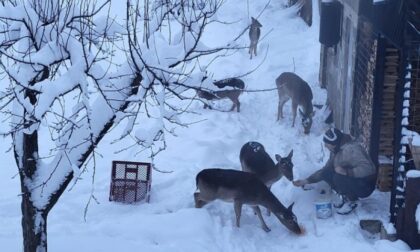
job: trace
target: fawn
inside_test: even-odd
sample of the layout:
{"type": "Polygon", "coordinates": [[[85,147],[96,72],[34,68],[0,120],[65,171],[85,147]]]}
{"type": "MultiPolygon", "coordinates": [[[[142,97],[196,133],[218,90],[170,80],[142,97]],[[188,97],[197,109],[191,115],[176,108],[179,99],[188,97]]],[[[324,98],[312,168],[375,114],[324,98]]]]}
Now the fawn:
{"type": "Polygon", "coordinates": [[[279,98],[278,111],[277,120],[283,117],[283,107],[286,102],[291,98],[292,102],[292,106],[293,120],[292,127],[294,127],[296,115],[297,107],[299,106],[302,108],[299,111],[302,117],[302,125],[304,129],[304,134],[309,134],[312,125],[314,113],[312,102],[313,96],[310,86],[302,79],[297,75],[293,73],[289,72],[283,72],[276,80],[276,84],[278,92],[279,98]]]}
{"type": "Polygon", "coordinates": [[[269,232],[270,230],[262,217],[259,205],[263,206],[272,211],[282,224],[291,231],[300,235],[302,231],[292,210],[293,204],[286,208],[265,185],[262,181],[257,178],[254,174],[235,170],[223,169],[204,169],[196,175],[196,184],[199,191],[194,193],[195,207],[200,208],[206,204],[217,199],[234,203],[234,209],[236,217],[236,226],[240,228],[240,221],[242,206],[244,204],[250,205],[254,210],[260,221],[264,231],[269,232]]]}
{"type": "MultiPolygon", "coordinates": [[[[229,78],[219,81],[215,81],[213,84],[219,88],[231,87],[234,89],[216,90],[217,91],[197,89],[197,93],[198,97],[207,100],[218,100],[227,98],[231,100],[233,104],[230,110],[231,112],[236,108],[238,113],[240,110],[240,106],[239,97],[242,93],[245,85],[241,79],[235,78],[229,78]]],[[[211,106],[209,104],[205,103],[203,108],[207,108],[211,109],[211,106]]]]}
{"type": "Polygon", "coordinates": [[[260,29],[262,26],[256,18],[251,17],[252,21],[250,27],[249,34],[250,42],[249,51],[250,55],[250,59],[252,59],[252,58],[253,53],[256,57],[257,55],[257,45],[260,37],[260,33],[261,33],[260,29]]]}

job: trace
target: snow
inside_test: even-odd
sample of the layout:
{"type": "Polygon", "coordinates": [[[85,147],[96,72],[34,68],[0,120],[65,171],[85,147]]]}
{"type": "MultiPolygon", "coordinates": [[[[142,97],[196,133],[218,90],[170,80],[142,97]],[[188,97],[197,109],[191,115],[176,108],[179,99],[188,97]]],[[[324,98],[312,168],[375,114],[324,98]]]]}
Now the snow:
{"type": "MultiPolygon", "coordinates": [[[[201,102],[190,105],[199,114],[185,114],[180,116],[183,122],[199,122],[175,129],[176,136],[167,135],[167,149],[156,157],[154,165],[160,169],[174,171],[170,173],[161,173],[154,171],[150,205],[144,202],[132,205],[125,205],[108,201],[111,165],[112,160],[148,161],[146,152],[139,152],[140,148],[116,153],[128,145],[125,141],[115,142],[126,130],[124,124],[113,131],[100,143],[97,150],[96,167],[87,166],[75,186],[66,191],[50,213],[48,221],[48,241],[50,251],[73,251],[76,244],[79,251],[302,251],[409,251],[408,245],[400,241],[374,240],[366,239],[359,230],[359,219],[380,219],[386,224],[388,220],[389,194],[377,192],[361,202],[355,213],[345,216],[334,215],[328,219],[322,220],[316,219],[313,204],[316,200],[323,185],[318,183],[312,191],[304,191],[283,179],[273,185],[272,191],[285,206],[295,201],[294,210],[299,222],[304,226],[307,234],[300,236],[293,235],[272,216],[263,216],[272,231],[266,234],[260,227],[257,218],[249,207],[243,208],[240,228],[236,228],[232,203],[213,202],[202,209],[195,209],[192,195],[195,190],[195,175],[204,168],[215,167],[240,169],[239,150],[244,143],[251,140],[261,142],[272,157],[276,154],[285,155],[294,149],[293,164],[296,179],[303,178],[321,167],[328,159],[328,151],[322,147],[322,134],[328,126],[323,124],[321,116],[316,114],[310,135],[305,135],[299,123],[292,129],[291,122],[290,102],[284,106],[285,118],[276,123],[278,92],[245,93],[240,97],[242,113],[203,110],[201,102]],[[84,211],[92,190],[99,204],[90,204],[85,222],[84,211]]],[[[246,72],[262,63],[254,72],[242,78],[249,89],[273,88],[275,79],[281,72],[294,71],[311,85],[314,95],[314,103],[324,104],[327,92],[319,88],[318,78],[320,46],[318,42],[319,20],[316,14],[313,26],[309,28],[289,9],[283,9],[278,1],[273,1],[258,20],[263,24],[261,37],[266,36],[258,45],[259,55],[251,61],[246,50],[219,60],[210,67],[217,79],[234,76],[246,72]],[[265,51],[268,57],[264,62],[265,51]]],[[[4,251],[22,251],[20,199],[20,184],[11,146],[11,139],[5,137],[0,144],[0,157],[2,161],[0,191],[0,243],[4,251]]],[[[227,1],[218,17],[230,21],[239,20],[226,27],[216,22],[205,35],[203,47],[218,46],[228,38],[217,34],[235,34],[249,23],[246,2],[238,0],[227,1]]],[[[63,78],[63,85],[57,85],[59,81],[41,83],[36,87],[43,91],[42,85],[55,85],[52,96],[64,92],[84,76],[74,76],[71,67],[63,78]]],[[[101,112],[94,115],[96,120],[101,121],[112,115],[107,105],[100,99],[90,102],[90,110],[101,112]]],[[[138,138],[150,144],[150,136],[156,132],[162,122],[158,119],[135,134],[138,138]]],[[[55,167],[55,163],[62,165],[55,176],[76,170],[74,163],[62,163],[54,158],[44,167],[55,167]]],[[[266,1],[249,1],[251,15],[258,15],[265,6],[266,1]]],[[[46,100],[35,112],[40,117],[51,103],[46,100]]],[[[82,128],[74,132],[84,139],[89,129],[82,128]]],[[[215,105],[223,108],[230,107],[229,101],[218,101],[215,105]]],[[[69,51],[70,57],[77,59],[77,51],[69,51]]],[[[7,131],[7,125],[1,123],[0,132],[7,131]]],[[[245,35],[239,43],[248,44],[248,39],[245,35]]],[[[51,55],[55,52],[51,48],[42,53],[51,55]]],[[[163,40],[156,40],[156,47],[163,45],[163,40]]],[[[80,141],[76,139],[68,145],[72,147],[80,141]]],[[[159,57],[167,64],[172,59],[159,57]]],[[[79,160],[75,153],[69,160],[79,160]]],[[[179,52],[168,52],[171,57],[179,52]]],[[[45,204],[43,200],[37,199],[40,205],[45,204]]],[[[316,0],[314,13],[318,13],[316,0]]],[[[198,81],[201,76],[192,76],[198,81]]],[[[75,63],[74,67],[84,67],[75,63]]],[[[100,69],[93,72],[100,74],[100,69]]]]}
{"type": "Polygon", "coordinates": [[[417,136],[413,136],[412,145],[415,146],[420,146],[420,135],[415,135],[417,136]]]}
{"type": "Polygon", "coordinates": [[[407,172],[407,178],[420,178],[420,170],[411,170],[407,172]]]}

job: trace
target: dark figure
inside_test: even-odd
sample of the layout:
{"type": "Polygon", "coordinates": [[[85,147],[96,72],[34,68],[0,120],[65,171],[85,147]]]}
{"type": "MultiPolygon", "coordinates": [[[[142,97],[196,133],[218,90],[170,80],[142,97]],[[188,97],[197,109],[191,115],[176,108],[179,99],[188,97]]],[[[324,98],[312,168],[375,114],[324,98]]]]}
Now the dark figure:
{"type": "Polygon", "coordinates": [[[244,83],[241,79],[237,78],[229,78],[225,79],[213,82],[213,84],[219,88],[223,88],[227,86],[239,89],[243,89],[245,88],[245,84],[244,83]]]}
{"type": "Polygon", "coordinates": [[[323,140],[326,146],[330,151],[330,158],[323,168],[317,171],[304,180],[298,180],[293,182],[295,186],[303,186],[307,184],[316,183],[323,180],[327,182],[332,188],[336,192],[341,196],[341,201],[333,206],[338,208],[337,213],[342,214],[347,214],[353,211],[357,206],[357,199],[368,197],[375,189],[377,174],[376,168],[365,150],[360,144],[353,140],[351,136],[343,133],[339,130],[335,128],[330,128],[324,135],[323,140]]]}

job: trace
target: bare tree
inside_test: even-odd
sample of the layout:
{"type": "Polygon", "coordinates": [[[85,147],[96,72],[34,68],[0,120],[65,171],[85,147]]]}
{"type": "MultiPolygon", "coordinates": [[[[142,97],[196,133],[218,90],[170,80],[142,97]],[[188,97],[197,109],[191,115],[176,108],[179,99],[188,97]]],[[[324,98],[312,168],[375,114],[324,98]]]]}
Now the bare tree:
{"type": "Polygon", "coordinates": [[[176,116],[186,111],[179,101],[192,98],[183,95],[187,90],[200,88],[200,84],[205,78],[206,67],[199,64],[199,59],[212,55],[217,58],[226,50],[231,49],[232,45],[220,48],[207,48],[201,42],[205,27],[211,22],[222,1],[216,0],[198,1],[194,0],[160,1],[139,1],[127,0],[126,24],[118,24],[109,16],[111,0],[96,1],[92,0],[1,0],[0,5],[0,75],[7,77],[9,83],[0,85],[0,113],[10,119],[10,131],[0,133],[12,137],[15,160],[20,175],[22,203],[22,224],[24,251],[47,251],[47,216],[74,177],[87,162],[95,159],[95,148],[112,127],[120,123],[127,123],[126,130],[121,137],[134,136],[135,141],[147,147],[157,140],[164,140],[165,123],[182,124],[176,116]],[[141,135],[134,127],[144,113],[147,117],[154,117],[159,122],[149,135],[141,135]],[[114,64],[113,55],[126,54],[126,63],[114,64]]]}

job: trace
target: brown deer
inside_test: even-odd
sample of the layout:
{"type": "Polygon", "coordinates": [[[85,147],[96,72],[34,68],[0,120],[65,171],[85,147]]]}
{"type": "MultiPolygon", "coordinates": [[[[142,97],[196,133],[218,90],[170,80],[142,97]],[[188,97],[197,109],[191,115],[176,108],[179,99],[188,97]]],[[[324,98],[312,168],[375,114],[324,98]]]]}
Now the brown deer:
{"type": "MultiPolygon", "coordinates": [[[[208,100],[218,100],[227,98],[231,100],[233,104],[230,110],[231,111],[232,111],[236,108],[238,113],[239,111],[240,113],[240,106],[239,97],[243,90],[235,89],[233,90],[223,90],[213,91],[197,90],[197,93],[198,97],[208,100]]],[[[212,109],[211,105],[204,103],[204,109],[208,108],[212,109]]]]}
{"type": "Polygon", "coordinates": [[[257,45],[260,37],[260,33],[261,33],[260,29],[262,26],[256,18],[251,17],[252,21],[250,27],[249,34],[250,42],[249,51],[250,55],[250,59],[252,59],[252,58],[253,53],[256,57],[257,55],[257,45]]]}
{"type": "Polygon", "coordinates": [[[196,177],[196,183],[198,191],[194,193],[195,207],[200,208],[206,204],[217,199],[234,203],[234,209],[236,216],[236,226],[240,228],[240,221],[242,206],[244,204],[250,205],[258,216],[264,231],[269,232],[270,230],[264,221],[259,206],[260,205],[270,209],[283,225],[291,231],[300,235],[302,231],[292,210],[293,204],[286,208],[273,194],[254,174],[235,170],[213,169],[205,169],[198,173],[196,177]]]}
{"type": "MultiPolygon", "coordinates": [[[[231,112],[236,108],[238,113],[240,110],[240,106],[239,97],[242,93],[245,86],[244,82],[238,78],[229,78],[213,82],[213,84],[219,88],[230,87],[234,89],[217,90],[215,91],[211,90],[207,90],[197,89],[197,95],[201,98],[207,100],[218,100],[227,98],[231,100],[233,104],[230,110],[231,112]]],[[[205,103],[204,106],[205,110],[207,108],[212,109],[209,104],[205,103]]]]}
{"type": "MultiPolygon", "coordinates": [[[[289,181],[293,181],[293,164],[292,162],[293,150],[289,153],[287,157],[282,158],[280,155],[276,154],[275,157],[278,164],[275,164],[261,143],[255,142],[248,142],[243,145],[240,151],[240,160],[241,166],[243,171],[253,173],[270,189],[272,185],[276,182],[284,175],[289,181]]],[[[270,211],[268,210],[267,214],[270,215],[270,211]]]]}
{"type": "Polygon", "coordinates": [[[265,150],[264,146],[260,143],[256,142],[246,142],[242,147],[240,151],[240,161],[243,171],[254,173],[269,189],[276,182],[284,175],[289,181],[293,181],[293,164],[292,162],[293,150],[291,150],[287,157],[282,157],[276,153],[275,157],[277,161],[276,165],[269,155],[265,150]]]}
{"type": "Polygon", "coordinates": [[[283,72],[276,80],[276,84],[278,92],[279,98],[278,111],[277,120],[283,117],[283,107],[286,102],[291,98],[292,102],[292,106],[293,120],[292,126],[294,127],[297,109],[298,105],[302,108],[299,111],[302,117],[302,125],[304,129],[304,134],[309,134],[312,123],[312,118],[315,112],[314,112],[312,103],[313,95],[310,86],[302,79],[297,75],[293,73],[289,72],[283,72]]]}

